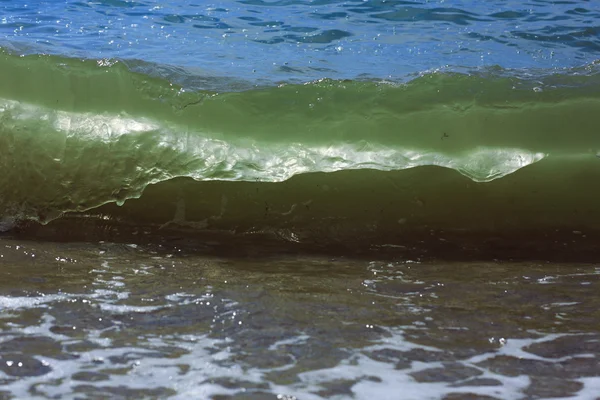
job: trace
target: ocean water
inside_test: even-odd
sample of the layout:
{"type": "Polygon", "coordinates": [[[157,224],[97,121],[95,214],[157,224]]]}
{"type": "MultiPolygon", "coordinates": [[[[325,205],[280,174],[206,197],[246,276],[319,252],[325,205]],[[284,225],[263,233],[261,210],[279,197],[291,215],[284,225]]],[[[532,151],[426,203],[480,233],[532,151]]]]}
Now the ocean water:
{"type": "Polygon", "coordinates": [[[44,1],[0,0],[0,297],[0,398],[44,398],[379,399],[598,398],[598,241],[600,237],[600,134],[600,6],[594,1],[336,0],[252,0],[215,2],[102,0],[94,1],[44,1]]]}
{"type": "MultiPolygon", "coordinates": [[[[0,211],[4,231],[27,221],[47,223],[69,213],[89,213],[151,226],[182,225],[249,232],[288,229],[297,236],[322,226],[322,217],[336,215],[351,227],[364,224],[355,211],[364,207],[379,208],[384,218],[369,210],[361,214],[373,228],[368,240],[382,244],[390,229],[385,222],[402,221],[413,230],[426,225],[435,229],[511,230],[516,221],[502,214],[518,216],[518,228],[597,228],[596,191],[589,192],[589,183],[596,179],[600,139],[597,133],[600,76],[596,59],[599,48],[597,7],[561,2],[506,3],[357,1],[277,2],[235,2],[212,4],[112,1],[55,3],[4,2],[0,28],[3,51],[0,55],[1,146],[8,149],[0,162],[3,172],[0,211]],[[457,199],[456,218],[444,221],[445,206],[433,205],[433,198],[457,199]],[[99,207],[141,197],[133,211],[99,207]],[[381,201],[358,199],[347,192],[378,192],[381,201]],[[475,225],[469,221],[474,202],[482,205],[475,225]],[[493,209],[499,191],[512,198],[493,209]],[[173,179],[193,178],[196,185],[176,184],[173,179]],[[141,195],[152,184],[157,193],[141,195]],[[583,201],[573,193],[586,188],[583,201]],[[572,186],[557,189],[556,180],[572,186]],[[379,181],[367,191],[361,186],[379,181]]],[[[349,228],[332,221],[342,237],[349,228]]]]}

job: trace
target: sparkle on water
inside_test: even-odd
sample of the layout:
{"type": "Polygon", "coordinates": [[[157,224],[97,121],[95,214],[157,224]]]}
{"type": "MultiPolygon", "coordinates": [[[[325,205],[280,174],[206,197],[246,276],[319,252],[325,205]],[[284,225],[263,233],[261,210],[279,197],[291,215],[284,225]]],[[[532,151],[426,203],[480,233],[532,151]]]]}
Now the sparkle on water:
{"type": "Polygon", "coordinates": [[[432,69],[500,65],[505,68],[557,68],[579,66],[596,60],[600,45],[596,27],[600,11],[593,3],[574,1],[518,1],[426,0],[410,2],[390,0],[272,1],[222,1],[206,3],[177,0],[167,2],[111,0],[51,2],[31,2],[15,0],[0,3],[0,38],[4,39],[2,45],[16,45],[33,52],[47,52],[94,58],[123,58],[143,70],[147,67],[135,60],[163,64],[162,74],[178,74],[187,69],[190,75],[233,77],[255,81],[307,81],[324,77],[353,79],[358,77],[395,78],[432,69]]]}
{"type": "MultiPolygon", "coordinates": [[[[456,262],[304,256],[294,253],[252,257],[235,255],[236,243],[195,243],[185,250],[174,245],[178,238],[161,245],[27,241],[1,236],[0,247],[0,398],[123,398],[301,399],[503,399],[565,397],[595,400],[600,392],[599,364],[600,270],[596,265],[535,262],[456,262]],[[215,256],[210,246],[230,249],[226,256],[215,256]]],[[[594,69],[600,50],[598,31],[600,10],[594,1],[436,0],[247,0],[214,2],[134,0],[52,1],[0,0],[0,47],[14,54],[47,54],[96,60],[97,68],[113,68],[117,60],[134,71],[163,78],[188,90],[243,90],[257,86],[312,82],[324,78],[395,82],[409,80],[432,71],[476,72],[483,77],[494,71],[531,82],[554,72],[569,74],[572,68],[594,69]]],[[[474,143],[472,151],[458,156],[408,147],[387,154],[385,148],[322,147],[301,143],[294,149],[284,140],[277,159],[262,160],[260,149],[228,144],[226,156],[244,156],[249,166],[272,171],[271,180],[280,181],[306,167],[285,152],[307,155],[305,162],[334,161],[323,171],[379,165],[389,169],[426,164],[449,166],[479,182],[499,177],[547,157],[545,152],[523,150],[512,145],[490,148],[474,143]]],[[[1,120],[15,128],[6,138],[48,137],[48,125],[57,132],[109,141],[111,137],[164,129],[169,122],[101,109],[78,112],[70,92],[56,110],[11,99],[2,102],[1,120]],[[20,124],[29,117],[34,123],[20,124]]],[[[573,144],[589,150],[565,156],[593,158],[598,144],[583,136],[573,144]]],[[[97,193],[80,184],[51,197],[51,201],[72,201],[73,190],[97,193]]],[[[553,96],[544,84],[533,82],[528,94],[553,96]]],[[[92,82],[60,74],[76,90],[92,82]]],[[[218,140],[198,138],[197,151],[221,144],[218,140]]],[[[2,215],[0,230],[12,228],[18,217],[2,215]]],[[[116,72],[111,83],[131,80],[132,75],[116,72]]],[[[27,172],[10,181],[26,180],[35,174],[24,164],[27,172]]],[[[164,147],[182,145],[172,135],[164,147]]],[[[150,171],[165,180],[164,171],[155,166],[150,171]]],[[[307,106],[318,112],[318,97],[307,106]]],[[[573,244],[585,234],[574,230],[573,244]]],[[[436,144],[448,134],[436,132],[436,144]]],[[[137,170],[140,166],[126,161],[125,166],[137,170]]],[[[558,128],[552,139],[564,138],[558,128]]]]}
{"type": "Polygon", "coordinates": [[[454,398],[468,395],[502,399],[551,396],[595,398],[600,383],[596,377],[600,350],[595,322],[598,317],[600,269],[593,265],[569,265],[530,263],[459,263],[367,261],[305,257],[237,259],[204,256],[174,248],[119,245],[109,243],[89,244],[23,243],[4,238],[0,258],[4,278],[0,286],[0,378],[3,392],[21,398],[50,398],[74,396],[126,398],[275,398],[322,399],[326,398],[395,399],[401,389],[404,398],[454,398]]]}

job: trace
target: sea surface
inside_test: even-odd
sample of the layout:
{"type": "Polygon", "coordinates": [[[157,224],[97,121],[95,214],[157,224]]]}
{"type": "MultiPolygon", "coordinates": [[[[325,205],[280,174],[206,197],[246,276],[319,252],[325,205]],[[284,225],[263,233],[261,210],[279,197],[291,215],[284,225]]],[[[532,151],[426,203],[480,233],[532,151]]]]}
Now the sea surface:
{"type": "Polygon", "coordinates": [[[600,398],[600,264],[600,188],[600,5],[595,1],[337,0],[145,1],[0,1],[0,399],[477,399],[600,398]]]}

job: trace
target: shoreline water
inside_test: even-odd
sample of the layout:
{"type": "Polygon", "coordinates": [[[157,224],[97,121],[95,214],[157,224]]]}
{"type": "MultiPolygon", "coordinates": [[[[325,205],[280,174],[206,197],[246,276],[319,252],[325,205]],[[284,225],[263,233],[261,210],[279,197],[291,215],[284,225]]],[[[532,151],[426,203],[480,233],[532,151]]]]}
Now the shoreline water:
{"type": "Polygon", "coordinates": [[[0,283],[0,395],[9,398],[51,397],[184,399],[192,397],[216,400],[271,399],[292,398],[310,400],[353,398],[361,400],[370,398],[395,399],[400,389],[411,399],[562,397],[594,398],[597,393],[599,274],[597,263],[530,261],[425,261],[400,257],[385,259],[277,252],[253,253],[226,244],[219,252],[199,251],[198,242],[138,245],[131,243],[29,240],[0,236],[0,256],[3,278],[0,283]]]}

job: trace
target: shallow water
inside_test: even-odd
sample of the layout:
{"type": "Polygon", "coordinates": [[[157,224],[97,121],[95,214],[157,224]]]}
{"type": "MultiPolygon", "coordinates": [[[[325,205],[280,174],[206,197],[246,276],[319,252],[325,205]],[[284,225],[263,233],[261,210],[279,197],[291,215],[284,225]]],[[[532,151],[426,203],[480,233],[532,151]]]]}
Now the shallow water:
{"type": "Polygon", "coordinates": [[[2,237],[0,262],[3,278],[0,284],[0,372],[2,398],[129,398],[298,399],[495,398],[502,399],[570,397],[596,399],[600,385],[597,366],[599,361],[600,268],[593,264],[570,264],[539,262],[458,262],[335,258],[298,255],[247,257],[214,256],[174,247],[108,243],[72,243],[34,242],[2,237]]]}

